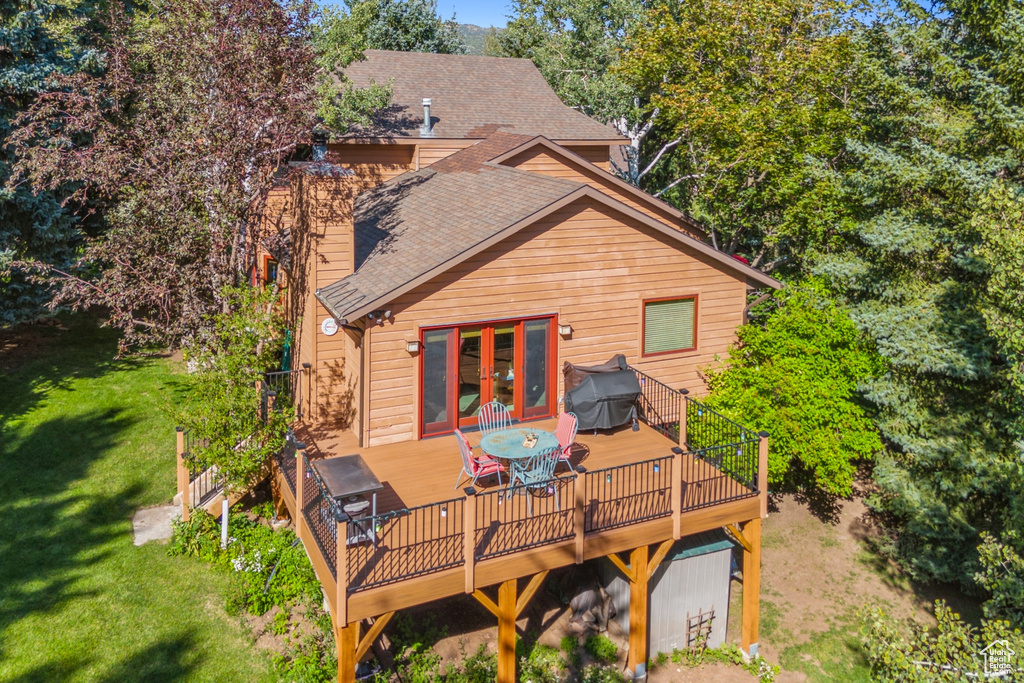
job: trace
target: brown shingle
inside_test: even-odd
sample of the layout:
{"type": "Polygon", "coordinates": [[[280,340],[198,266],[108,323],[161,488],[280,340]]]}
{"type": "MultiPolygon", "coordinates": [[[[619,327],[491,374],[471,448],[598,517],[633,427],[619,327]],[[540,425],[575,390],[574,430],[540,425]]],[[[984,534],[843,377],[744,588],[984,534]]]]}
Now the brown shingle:
{"type": "Polygon", "coordinates": [[[422,98],[431,98],[435,138],[485,138],[496,132],[518,133],[531,136],[542,135],[553,140],[603,140],[622,139],[616,131],[564,105],[530,60],[488,57],[366,50],[365,59],[349,65],[344,72],[358,87],[366,87],[372,80],[382,84],[393,78],[393,104],[378,115],[372,126],[354,131],[350,136],[393,137],[419,137],[423,121],[422,98]]]}
{"type": "Polygon", "coordinates": [[[583,187],[575,182],[483,162],[530,139],[521,136],[499,135],[456,154],[428,168],[404,174],[357,196],[354,208],[355,232],[355,273],[318,291],[317,296],[337,319],[346,319],[365,302],[377,300],[392,292],[583,187]]]}

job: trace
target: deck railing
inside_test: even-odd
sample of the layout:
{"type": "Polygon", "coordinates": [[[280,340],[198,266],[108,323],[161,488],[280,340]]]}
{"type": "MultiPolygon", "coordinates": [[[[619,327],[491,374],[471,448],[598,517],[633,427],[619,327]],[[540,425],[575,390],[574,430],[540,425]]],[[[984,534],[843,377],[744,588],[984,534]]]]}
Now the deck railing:
{"type": "Polygon", "coordinates": [[[275,406],[278,402],[284,402],[294,407],[296,418],[301,420],[303,407],[302,394],[302,377],[304,373],[304,367],[295,370],[285,371],[274,371],[264,373],[263,390],[261,405],[261,414],[265,415],[268,407],[270,397],[273,397],[275,406]]]}
{"type": "Polygon", "coordinates": [[[187,484],[185,489],[178,491],[189,498],[185,501],[190,509],[203,506],[223,491],[223,481],[217,469],[204,466],[197,458],[197,450],[208,445],[208,440],[198,438],[191,430],[178,427],[178,449],[182,464],[187,472],[187,484]]]}
{"type": "Polygon", "coordinates": [[[341,510],[337,503],[328,493],[327,488],[308,460],[303,457],[299,459],[304,465],[305,478],[301,487],[303,500],[299,503],[306,525],[332,574],[336,579],[337,537],[338,521],[341,516],[341,510]]]}
{"type": "Polygon", "coordinates": [[[672,511],[672,454],[635,463],[589,471],[586,476],[585,513],[585,531],[591,532],[633,524],[670,515],[672,511]]]}
{"type": "Polygon", "coordinates": [[[286,439],[284,448],[275,456],[275,460],[282,474],[285,481],[293,496],[296,492],[297,464],[298,450],[305,445],[299,444],[295,439],[293,434],[289,433],[286,439]]]}
{"type": "Polygon", "coordinates": [[[526,486],[505,487],[469,496],[475,507],[474,559],[478,561],[570,539],[574,537],[575,476],[554,477],[545,483],[526,486]]]}
{"type": "Polygon", "coordinates": [[[730,444],[738,444],[758,440],[758,433],[748,429],[736,422],[695,399],[685,396],[686,406],[686,428],[685,433],[687,450],[695,451],[730,444]]]}
{"type": "Polygon", "coordinates": [[[348,580],[348,591],[352,592],[462,565],[464,561],[463,544],[464,499],[458,498],[407,509],[398,510],[348,521],[346,557],[348,580]]]}
{"type": "Polygon", "coordinates": [[[672,440],[679,442],[680,438],[680,421],[683,393],[672,388],[635,368],[630,367],[637,377],[641,387],[641,394],[638,404],[639,419],[672,440]]]}
{"type": "Polygon", "coordinates": [[[682,510],[687,511],[759,495],[759,441],[747,441],[742,443],[717,446],[685,453],[683,457],[682,490],[682,510]]]}

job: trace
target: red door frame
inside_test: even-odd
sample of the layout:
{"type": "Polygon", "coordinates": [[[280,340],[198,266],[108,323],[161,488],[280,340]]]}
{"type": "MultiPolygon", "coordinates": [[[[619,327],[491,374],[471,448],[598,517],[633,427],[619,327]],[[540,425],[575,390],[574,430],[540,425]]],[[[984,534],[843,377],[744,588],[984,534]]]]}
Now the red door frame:
{"type": "MultiPolygon", "coordinates": [[[[525,380],[524,368],[525,354],[525,322],[535,320],[548,320],[547,356],[548,370],[548,388],[547,411],[542,414],[522,417],[525,398],[524,385],[518,381],[514,386],[514,408],[511,412],[514,420],[525,421],[549,418],[555,414],[557,405],[556,366],[558,348],[555,336],[557,316],[553,314],[542,315],[454,324],[421,327],[419,337],[421,351],[418,365],[420,398],[419,402],[421,414],[416,416],[417,438],[441,435],[454,432],[455,424],[468,427],[475,426],[475,419],[470,417],[464,426],[458,416],[458,382],[459,339],[463,329],[481,328],[481,376],[484,376],[484,355],[493,356],[493,331],[494,327],[513,325],[515,329],[513,371],[515,378],[525,380]],[[449,376],[451,380],[447,402],[449,415],[453,416],[439,431],[427,431],[423,420],[422,410],[424,383],[425,337],[427,333],[439,330],[451,330],[451,334],[448,352],[449,376]]],[[[481,403],[492,393],[491,373],[487,373],[487,380],[481,380],[481,403]]]]}

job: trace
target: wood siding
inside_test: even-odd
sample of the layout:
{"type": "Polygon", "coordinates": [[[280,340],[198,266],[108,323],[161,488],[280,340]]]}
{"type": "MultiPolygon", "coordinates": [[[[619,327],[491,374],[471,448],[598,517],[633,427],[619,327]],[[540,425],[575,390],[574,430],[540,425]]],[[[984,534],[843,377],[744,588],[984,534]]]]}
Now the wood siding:
{"type": "Polygon", "coordinates": [[[417,147],[418,168],[425,168],[477,142],[478,141],[468,141],[465,144],[442,147],[422,145],[417,147]]]}
{"type": "Polygon", "coordinates": [[[610,171],[610,153],[609,146],[604,145],[598,146],[567,146],[566,148],[606,171],[610,171]]]}
{"type": "MultiPolygon", "coordinates": [[[[589,185],[625,204],[671,226],[675,227],[701,240],[701,236],[688,229],[669,211],[660,207],[655,203],[640,201],[628,193],[623,191],[608,179],[582,166],[571,165],[540,148],[535,148],[517,155],[503,162],[506,165],[528,171],[557,177],[589,185]]],[[[607,163],[602,168],[607,171],[607,163]]]]}
{"type": "Polygon", "coordinates": [[[328,159],[332,162],[342,165],[353,170],[360,179],[367,183],[369,187],[384,182],[413,168],[415,149],[413,145],[385,144],[335,144],[328,147],[328,159]]]}
{"type": "Polygon", "coordinates": [[[370,345],[368,445],[383,444],[417,438],[419,385],[418,358],[406,352],[405,341],[418,338],[419,327],[550,314],[574,328],[570,339],[560,339],[556,362],[600,363],[619,352],[644,372],[676,388],[686,387],[698,395],[706,390],[698,370],[726,352],[741,322],[747,286],[697,255],[681,252],[676,243],[650,228],[584,198],[392,301],[393,321],[373,329],[370,345]],[[698,347],[694,351],[640,359],[641,302],[644,298],[698,295],[698,347]]]}

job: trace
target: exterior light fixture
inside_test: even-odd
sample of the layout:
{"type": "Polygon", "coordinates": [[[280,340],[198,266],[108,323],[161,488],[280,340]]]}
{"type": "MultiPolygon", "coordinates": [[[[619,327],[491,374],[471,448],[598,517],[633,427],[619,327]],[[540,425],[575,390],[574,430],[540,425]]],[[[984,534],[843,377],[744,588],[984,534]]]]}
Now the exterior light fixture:
{"type": "Polygon", "coordinates": [[[567,324],[558,324],[558,331],[561,336],[566,337],[570,336],[573,332],[571,325],[567,324]]]}
{"type": "Polygon", "coordinates": [[[406,348],[407,352],[412,353],[418,353],[420,350],[420,340],[411,340],[406,342],[406,348]]]}

